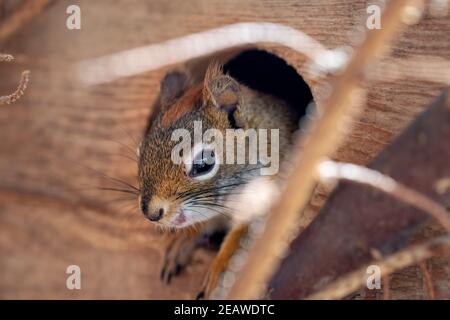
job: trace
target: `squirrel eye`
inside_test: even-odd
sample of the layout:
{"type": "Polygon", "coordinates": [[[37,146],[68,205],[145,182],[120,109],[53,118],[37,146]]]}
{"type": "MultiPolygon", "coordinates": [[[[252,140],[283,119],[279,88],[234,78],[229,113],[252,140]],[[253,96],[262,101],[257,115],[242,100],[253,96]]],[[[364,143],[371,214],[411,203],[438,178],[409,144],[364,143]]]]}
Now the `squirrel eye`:
{"type": "Polygon", "coordinates": [[[192,178],[197,178],[201,177],[205,179],[210,177],[214,175],[216,166],[216,161],[214,151],[209,149],[203,149],[195,155],[192,162],[192,165],[187,175],[192,178]]]}

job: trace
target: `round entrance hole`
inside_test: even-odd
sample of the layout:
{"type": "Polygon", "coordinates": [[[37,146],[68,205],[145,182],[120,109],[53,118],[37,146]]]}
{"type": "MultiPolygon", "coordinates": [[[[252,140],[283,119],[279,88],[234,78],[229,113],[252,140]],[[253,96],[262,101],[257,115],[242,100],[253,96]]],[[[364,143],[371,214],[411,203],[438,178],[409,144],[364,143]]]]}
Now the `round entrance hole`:
{"type": "Polygon", "coordinates": [[[293,67],[280,57],[266,51],[257,49],[250,49],[242,52],[237,55],[224,64],[224,71],[241,83],[246,85],[251,88],[277,97],[285,101],[292,107],[299,119],[306,113],[306,108],[313,98],[310,88],[304,80],[293,67]]]}

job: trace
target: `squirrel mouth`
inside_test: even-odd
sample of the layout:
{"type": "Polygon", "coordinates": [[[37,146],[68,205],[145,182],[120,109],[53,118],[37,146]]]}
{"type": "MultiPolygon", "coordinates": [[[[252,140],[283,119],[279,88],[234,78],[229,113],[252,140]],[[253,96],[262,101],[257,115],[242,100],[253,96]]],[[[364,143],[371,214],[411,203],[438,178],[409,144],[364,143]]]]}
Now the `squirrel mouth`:
{"type": "Polygon", "coordinates": [[[176,217],[174,221],[175,224],[177,225],[181,225],[186,222],[186,216],[185,216],[183,211],[180,211],[180,212],[176,217]]]}

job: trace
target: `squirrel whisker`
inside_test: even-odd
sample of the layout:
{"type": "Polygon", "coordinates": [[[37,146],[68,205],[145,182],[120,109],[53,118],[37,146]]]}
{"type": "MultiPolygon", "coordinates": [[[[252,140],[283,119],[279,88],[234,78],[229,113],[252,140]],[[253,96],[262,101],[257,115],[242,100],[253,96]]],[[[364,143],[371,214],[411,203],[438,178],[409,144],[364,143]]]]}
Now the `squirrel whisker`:
{"type": "Polygon", "coordinates": [[[132,194],[137,195],[139,195],[139,193],[135,191],[124,189],[115,188],[105,187],[100,187],[97,189],[108,191],[114,191],[119,192],[132,194]]]}
{"type": "Polygon", "coordinates": [[[207,216],[199,212],[192,209],[193,208],[201,208],[210,210],[215,212],[229,219],[231,219],[231,217],[227,214],[226,213],[213,208],[211,206],[191,205],[187,208],[197,213],[202,215],[203,217],[207,218],[207,216]]]}
{"type": "Polygon", "coordinates": [[[214,192],[228,188],[237,187],[246,184],[246,182],[237,182],[239,183],[235,183],[221,186],[217,186],[209,188],[205,188],[200,190],[192,191],[190,191],[179,193],[176,199],[193,197],[199,195],[199,194],[203,194],[207,192],[211,192],[214,193],[214,192]]]}

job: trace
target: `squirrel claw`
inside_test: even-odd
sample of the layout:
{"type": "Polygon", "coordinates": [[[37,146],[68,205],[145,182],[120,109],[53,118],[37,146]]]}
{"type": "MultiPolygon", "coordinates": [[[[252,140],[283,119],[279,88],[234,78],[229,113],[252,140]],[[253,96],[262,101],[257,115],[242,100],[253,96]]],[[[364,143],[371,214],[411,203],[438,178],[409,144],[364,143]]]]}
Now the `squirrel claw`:
{"type": "Polygon", "coordinates": [[[172,274],[167,268],[164,267],[161,269],[160,278],[164,283],[169,284],[170,284],[171,280],[172,274]]]}
{"type": "Polygon", "coordinates": [[[205,292],[203,291],[201,291],[197,294],[196,299],[197,300],[203,300],[205,297],[205,292]]]}
{"type": "Polygon", "coordinates": [[[176,267],[171,267],[170,264],[166,264],[161,268],[160,277],[160,278],[164,283],[169,284],[170,284],[171,280],[172,277],[175,276],[179,275],[184,268],[184,267],[185,266],[178,263],[174,266],[176,267]]]}

